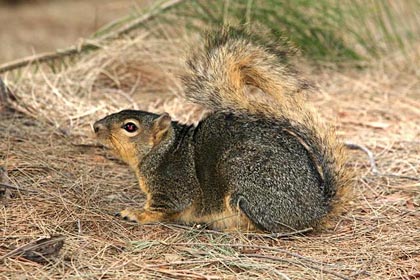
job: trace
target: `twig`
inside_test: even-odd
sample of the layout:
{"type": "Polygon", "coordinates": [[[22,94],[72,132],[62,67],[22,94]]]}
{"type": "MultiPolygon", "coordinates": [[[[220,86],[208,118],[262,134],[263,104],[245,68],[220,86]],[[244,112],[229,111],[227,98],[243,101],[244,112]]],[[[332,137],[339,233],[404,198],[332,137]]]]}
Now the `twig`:
{"type": "Polygon", "coordinates": [[[33,193],[38,193],[34,190],[31,190],[16,186],[10,185],[11,184],[0,183],[0,186],[3,187],[10,189],[14,189],[14,190],[26,192],[33,193]]]}
{"type": "Polygon", "coordinates": [[[390,173],[384,173],[378,170],[377,166],[375,161],[373,152],[371,151],[366,147],[362,145],[347,141],[343,144],[350,149],[357,149],[361,150],[367,154],[368,156],[371,168],[372,174],[377,176],[388,177],[392,177],[410,180],[416,181],[420,181],[420,178],[415,177],[396,174],[390,173]]]}
{"type": "Polygon", "coordinates": [[[156,8],[145,14],[132,22],[129,23],[122,27],[116,31],[108,34],[101,38],[101,40],[112,39],[114,39],[126,34],[130,33],[130,32],[138,27],[138,26],[151,19],[159,13],[174,7],[179,4],[185,1],[186,0],[169,0],[164,3],[156,8]]]}
{"type": "Polygon", "coordinates": [[[307,233],[313,231],[313,229],[311,226],[310,228],[306,228],[301,230],[291,231],[293,232],[277,233],[268,234],[254,233],[245,233],[245,235],[249,236],[253,236],[267,238],[276,239],[290,237],[298,235],[302,235],[305,233],[307,233]]]}
{"type": "Polygon", "coordinates": [[[115,39],[130,32],[135,29],[140,25],[155,17],[158,13],[169,9],[183,2],[185,0],[170,0],[140,17],[132,22],[125,25],[119,29],[104,36],[96,40],[88,40],[65,49],[54,52],[43,53],[27,57],[4,64],[0,66],[0,74],[9,71],[24,67],[36,63],[42,63],[69,56],[75,55],[90,50],[96,50],[101,48],[101,44],[107,41],[115,39]]]}
{"type": "Polygon", "coordinates": [[[34,63],[41,63],[73,55],[89,50],[89,49],[94,50],[100,48],[95,44],[85,42],[78,46],[73,46],[63,50],[59,50],[55,52],[50,52],[34,55],[20,59],[4,64],[0,66],[0,74],[6,72],[27,66],[34,63]]]}
{"type": "MultiPolygon", "coordinates": [[[[202,260],[188,261],[184,261],[165,263],[161,263],[147,266],[148,268],[155,267],[170,266],[175,265],[196,264],[200,263],[201,264],[208,264],[213,263],[231,261],[233,261],[237,258],[231,258],[227,259],[210,259],[202,260]]],[[[296,261],[283,259],[273,256],[269,256],[257,254],[242,254],[237,257],[250,257],[266,259],[290,263],[297,265],[303,265],[296,261]]],[[[327,273],[334,275],[339,278],[346,280],[349,280],[350,278],[339,273],[333,271],[326,268],[317,266],[314,264],[304,264],[307,266],[314,269],[327,273]]],[[[328,266],[328,264],[320,263],[321,266],[328,266]]]]}
{"type": "Polygon", "coordinates": [[[201,264],[208,265],[216,263],[231,261],[233,261],[237,260],[236,256],[235,258],[217,258],[200,260],[182,261],[178,261],[162,263],[158,263],[149,265],[146,266],[150,268],[155,267],[169,266],[184,265],[188,265],[192,264],[194,265],[201,264]]]}
{"type": "Polygon", "coordinates": [[[380,173],[377,175],[387,177],[393,177],[397,178],[410,180],[415,181],[419,181],[420,183],[420,177],[416,177],[401,175],[389,173],[380,173]]]}
{"type": "MultiPolygon", "coordinates": [[[[297,265],[302,265],[301,263],[291,260],[285,260],[274,256],[270,256],[257,254],[244,254],[240,256],[267,259],[274,261],[287,262],[297,265]]],[[[331,274],[341,279],[348,280],[352,279],[351,278],[336,272],[323,267],[319,267],[319,266],[312,264],[308,263],[304,265],[307,266],[313,269],[326,273],[331,274]]]]}
{"type": "MultiPolygon", "coordinates": [[[[262,233],[242,233],[246,236],[259,237],[267,238],[276,239],[295,236],[298,235],[302,235],[313,230],[314,229],[310,227],[301,230],[291,231],[293,232],[277,233],[266,234],[262,233]]],[[[170,229],[179,228],[192,231],[201,232],[211,233],[212,234],[227,235],[226,232],[219,231],[210,229],[204,227],[200,224],[198,224],[194,226],[186,225],[188,226],[177,224],[171,224],[163,223],[159,225],[161,225],[170,229]]]]}
{"type": "MultiPolygon", "coordinates": [[[[338,268],[338,266],[311,259],[307,257],[291,252],[287,250],[275,247],[264,246],[247,244],[238,244],[216,243],[199,243],[195,242],[189,243],[173,243],[159,242],[160,244],[168,246],[195,246],[193,245],[200,246],[201,246],[224,247],[222,246],[231,247],[239,247],[237,248],[243,247],[257,249],[265,250],[269,250],[285,254],[296,258],[306,262],[312,263],[318,265],[338,268]]],[[[345,269],[348,270],[354,271],[353,269],[345,269]]]]}
{"type": "Polygon", "coordinates": [[[221,279],[217,276],[208,276],[189,270],[172,270],[160,268],[154,268],[146,266],[142,268],[148,270],[155,272],[168,275],[173,277],[176,278],[184,279],[188,278],[203,279],[221,279]]]}
{"type": "Polygon", "coordinates": [[[370,164],[372,173],[375,175],[379,175],[380,173],[378,169],[374,158],[374,154],[366,147],[362,145],[356,144],[355,143],[346,141],[346,142],[343,144],[350,149],[357,149],[361,150],[366,153],[369,159],[370,164]]]}
{"type": "Polygon", "coordinates": [[[87,143],[88,144],[80,143],[71,143],[72,146],[87,148],[108,148],[103,145],[99,144],[87,143]]]}

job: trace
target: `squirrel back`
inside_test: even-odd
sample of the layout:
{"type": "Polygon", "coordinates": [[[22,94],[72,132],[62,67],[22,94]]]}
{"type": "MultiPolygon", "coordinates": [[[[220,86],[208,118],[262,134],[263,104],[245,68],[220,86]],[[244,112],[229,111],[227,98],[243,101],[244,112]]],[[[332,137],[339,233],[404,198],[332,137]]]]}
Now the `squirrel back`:
{"type": "Polygon", "coordinates": [[[182,78],[184,85],[186,98],[191,102],[198,104],[212,111],[220,111],[237,113],[280,122],[284,130],[296,137],[310,154],[314,163],[324,182],[324,193],[332,209],[340,204],[347,194],[351,175],[349,171],[345,166],[346,158],[343,144],[337,140],[334,130],[321,122],[317,114],[305,101],[304,93],[312,89],[311,85],[298,74],[287,62],[287,57],[290,47],[286,46],[285,50],[278,48],[285,43],[273,42],[264,42],[244,30],[225,27],[219,31],[208,35],[203,49],[199,49],[187,62],[187,72],[182,78]],[[254,87],[263,92],[255,98],[249,92],[254,87]]]}

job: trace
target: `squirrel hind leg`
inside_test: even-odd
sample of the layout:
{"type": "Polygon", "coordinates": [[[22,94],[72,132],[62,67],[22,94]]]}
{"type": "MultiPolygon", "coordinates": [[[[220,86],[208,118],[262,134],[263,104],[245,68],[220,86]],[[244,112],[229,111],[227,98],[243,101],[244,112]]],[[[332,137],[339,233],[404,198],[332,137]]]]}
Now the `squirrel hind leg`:
{"type": "Polygon", "coordinates": [[[237,191],[232,194],[230,203],[232,208],[236,208],[241,212],[260,230],[273,233],[286,232],[291,232],[315,226],[324,211],[322,205],[305,205],[301,198],[297,198],[298,194],[288,194],[287,192],[275,191],[268,186],[261,185],[251,181],[247,181],[246,186],[242,183],[241,185],[233,183],[232,187],[238,186],[237,191]]]}
{"type": "Polygon", "coordinates": [[[278,232],[278,225],[273,218],[269,213],[264,213],[262,207],[259,207],[248,200],[245,196],[239,195],[233,195],[231,201],[232,207],[235,207],[245,215],[247,216],[250,221],[254,224],[256,228],[262,231],[269,232],[278,232]]]}
{"type": "Polygon", "coordinates": [[[330,207],[324,196],[322,181],[319,176],[305,150],[288,139],[280,139],[280,144],[251,144],[247,143],[229,151],[224,157],[220,165],[220,176],[225,184],[227,189],[231,190],[231,205],[245,214],[255,225],[264,230],[272,233],[296,231],[315,226],[328,212],[330,207]]]}
{"type": "Polygon", "coordinates": [[[302,228],[299,226],[292,226],[293,222],[289,221],[281,221],[286,219],[279,217],[270,212],[270,208],[260,202],[262,201],[257,202],[244,196],[239,194],[240,195],[233,196],[232,199],[231,204],[248,217],[248,218],[255,226],[259,230],[266,232],[276,233],[281,232],[287,232],[296,231],[302,228]]]}

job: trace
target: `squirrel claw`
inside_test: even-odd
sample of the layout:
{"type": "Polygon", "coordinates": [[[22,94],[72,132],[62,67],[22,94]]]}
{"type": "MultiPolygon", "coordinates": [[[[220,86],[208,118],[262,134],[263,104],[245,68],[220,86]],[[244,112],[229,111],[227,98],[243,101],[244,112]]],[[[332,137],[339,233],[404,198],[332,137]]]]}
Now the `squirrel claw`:
{"type": "Polygon", "coordinates": [[[133,222],[139,222],[138,215],[142,212],[138,211],[129,209],[125,209],[115,214],[115,216],[119,217],[126,221],[133,222]]]}

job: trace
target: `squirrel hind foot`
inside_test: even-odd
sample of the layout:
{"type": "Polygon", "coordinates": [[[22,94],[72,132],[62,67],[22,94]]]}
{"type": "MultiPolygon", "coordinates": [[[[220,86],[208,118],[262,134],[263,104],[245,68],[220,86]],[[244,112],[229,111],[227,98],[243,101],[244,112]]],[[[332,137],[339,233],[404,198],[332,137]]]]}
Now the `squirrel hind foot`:
{"type": "Polygon", "coordinates": [[[128,208],[116,213],[116,216],[120,217],[125,220],[132,222],[135,222],[141,224],[150,224],[155,223],[162,222],[166,220],[166,214],[164,213],[152,211],[142,210],[128,208]]]}
{"type": "Polygon", "coordinates": [[[140,223],[140,219],[139,219],[141,212],[142,211],[130,209],[125,209],[121,211],[114,214],[116,215],[114,216],[122,218],[124,220],[137,223],[140,223]]]}

